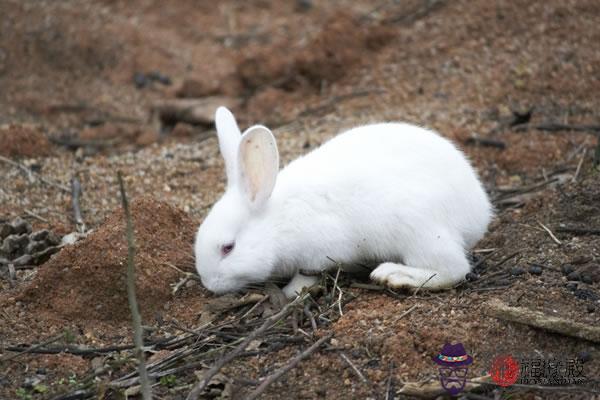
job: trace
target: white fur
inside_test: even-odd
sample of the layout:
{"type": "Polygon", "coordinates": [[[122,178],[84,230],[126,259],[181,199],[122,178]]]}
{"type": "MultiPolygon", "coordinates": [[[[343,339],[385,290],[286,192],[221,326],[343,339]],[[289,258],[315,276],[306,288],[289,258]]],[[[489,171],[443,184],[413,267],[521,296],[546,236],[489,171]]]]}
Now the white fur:
{"type": "Polygon", "coordinates": [[[228,188],[199,228],[195,246],[197,270],[208,290],[220,293],[239,289],[250,283],[263,281],[274,275],[294,276],[285,292],[290,296],[315,280],[298,275],[298,270],[324,270],[335,266],[330,259],[342,263],[365,262],[384,262],[370,273],[373,280],[395,287],[414,287],[443,288],[460,281],[471,268],[465,254],[485,233],[492,216],[492,207],[475,172],[464,155],[448,140],[429,130],[403,123],[386,123],[357,127],[339,135],[308,154],[295,160],[277,174],[277,150],[269,147],[272,136],[265,127],[252,127],[241,137],[230,112],[221,108],[217,112],[217,128],[228,175],[228,188]],[[257,146],[257,151],[266,152],[249,157],[261,166],[246,166],[223,150],[231,152],[232,142],[242,147],[243,139],[254,131],[259,131],[264,146],[257,146]],[[259,201],[253,200],[247,188],[261,181],[259,191],[259,201]],[[220,252],[221,246],[235,240],[235,249],[223,258],[220,252]],[[230,135],[220,131],[225,125],[230,135]],[[227,146],[221,142],[226,135],[227,146]],[[254,183],[246,181],[253,175],[254,183]]]}

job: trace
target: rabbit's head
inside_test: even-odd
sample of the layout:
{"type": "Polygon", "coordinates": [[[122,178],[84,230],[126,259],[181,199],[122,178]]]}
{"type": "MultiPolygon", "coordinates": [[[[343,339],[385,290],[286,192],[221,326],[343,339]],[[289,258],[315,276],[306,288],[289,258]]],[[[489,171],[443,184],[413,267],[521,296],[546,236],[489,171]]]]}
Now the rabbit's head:
{"type": "Polygon", "coordinates": [[[242,134],[239,129],[232,113],[223,106],[216,111],[216,126],[220,150],[225,162],[227,181],[226,191],[222,197],[214,206],[199,228],[196,238],[195,247],[196,268],[205,287],[216,293],[220,293],[238,290],[250,283],[263,281],[271,275],[273,253],[269,227],[262,217],[269,206],[269,200],[276,181],[279,165],[279,158],[275,139],[270,130],[263,126],[257,125],[251,127],[242,134]]]}

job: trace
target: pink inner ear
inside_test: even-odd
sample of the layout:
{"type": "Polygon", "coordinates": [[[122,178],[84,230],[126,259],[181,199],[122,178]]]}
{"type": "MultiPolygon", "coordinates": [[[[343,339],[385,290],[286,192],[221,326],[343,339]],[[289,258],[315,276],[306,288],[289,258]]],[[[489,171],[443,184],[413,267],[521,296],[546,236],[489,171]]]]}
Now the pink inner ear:
{"type": "Polygon", "coordinates": [[[268,198],[273,188],[274,183],[277,171],[278,160],[277,151],[271,135],[269,131],[264,127],[265,131],[254,131],[243,143],[240,153],[240,163],[242,180],[247,192],[248,200],[252,203],[260,203],[268,198]]]}

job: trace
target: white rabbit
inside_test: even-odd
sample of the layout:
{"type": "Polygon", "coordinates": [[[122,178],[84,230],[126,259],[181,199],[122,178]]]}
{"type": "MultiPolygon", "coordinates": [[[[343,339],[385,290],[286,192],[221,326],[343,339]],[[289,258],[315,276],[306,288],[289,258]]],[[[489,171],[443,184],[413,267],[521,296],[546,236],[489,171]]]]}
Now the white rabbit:
{"type": "Polygon", "coordinates": [[[442,288],[460,281],[471,268],[465,253],[485,234],[493,213],[490,202],[474,170],[464,155],[448,140],[429,130],[403,123],[384,123],[357,127],[339,135],[279,171],[279,158],[275,137],[265,126],[256,125],[241,133],[232,114],[223,106],[216,111],[216,125],[220,149],[225,162],[227,178],[227,191],[214,206],[198,230],[195,246],[196,267],[205,287],[216,293],[238,290],[249,284],[264,281],[275,275],[293,277],[283,291],[290,297],[318,279],[301,274],[298,270],[319,271],[336,266],[332,260],[344,264],[359,262],[383,262],[370,273],[372,280],[394,287],[442,288]]]}

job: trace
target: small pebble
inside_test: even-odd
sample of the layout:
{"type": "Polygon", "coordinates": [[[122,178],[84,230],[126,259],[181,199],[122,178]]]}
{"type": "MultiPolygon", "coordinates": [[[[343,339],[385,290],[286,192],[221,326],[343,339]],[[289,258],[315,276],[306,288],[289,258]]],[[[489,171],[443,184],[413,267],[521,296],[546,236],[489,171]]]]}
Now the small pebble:
{"type": "Polygon", "coordinates": [[[470,282],[471,282],[475,281],[479,279],[479,275],[475,273],[471,272],[470,272],[465,275],[465,279],[470,282]]]}
{"type": "Polygon", "coordinates": [[[593,280],[591,276],[587,274],[583,274],[581,277],[581,281],[588,284],[593,284],[593,280]]]}
{"type": "Polygon", "coordinates": [[[43,250],[47,248],[49,246],[43,241],[31,241],[27,246],[25,251],[27,254],[31,254],[36,253],[43,250]]]}
{"type": "Polygon", "coordinates": [[[30,235],[30,239],[33,241],[44,241],[48,236],[50,232],[46,229],[38,231],[37,231],[31,234],[30,235]]]}
{"type": "Polygon", "coordinates": [[[166,75],[158,71],[152,71],[146,75],[147,79],[156,81],[164,85],[171,85],[172,83],[171,78],[166,75]]]}
{"type": "Polygon", "coordinates": [[[296,10],[300,12],[305,12],[311,9],[313,5],[312,0],[296,0],[296,10]]]}
{"type": "Polygon", "coordinates": [[[37,163],[33,163],[33,164],[28,165],[31,170],[35,172],[41,172],[41,171],[43,167],[41,164],[37,163]]]}
{"type": "Polygon", "coordinates": [[[529,267],[529,273],[535,275],[541,275],[543,271],[542,267],[541,267],[537,265],[533,265],[529,267]]]}
{"type": "Polygon", "coordinates": [[[21,234],[25,233],[27,234],[31,233],[32,229],[30,224],[26,221],[20,217],[18,217],[12,221],[11,224],[13,231],[14,234],[21,234]]]}
{"type": "Polygon", "coordinates": [[[578,283],[576,282],[567,282],[566,287],[567,289],[571,291],[575,291],[577,289],[578,285],[578,283]]]}
{"type": "Polygon", "coordinates": [[[509,286],[511,283],[512,282],[508,279],[499,279],[494,283],[498,286],[509,286]]]}
{"type": "Polygon", "coordinates": [[[590,352],[586,350],[583,351],[578,354],[578,358],[583,364],[592,360],[592,356],[590,352]]]}
{"type": "Polygon", "coordinates": [[[9,255],[18,251],[25,248],[29,242],[29,238],[27,234],[20,234],[22,235],[13,234],[5,238],[0,248],[0,252],[4,253],[5,255],[9,255]]]}
{"type": "Polygon", "coordinates": [[[580,277],[581,279],[579,272],[575,271],[573,271],[567,275],[567,279],[570,281],[580,281],[580,277]]]}
{"type": "Polygon", "coordinates": [[[138,72],[137,71],[134,75],[133,79],[135,86],[139,89],[146,87],[149,83],[147,78],[145,74],[138,72]]]}
{"type": "Polygon", "coordinates": [[[593,304],[587,304],[586,306],[586,310],[588,313],[592,313],[595,312],[596,308],[593,304]]]}
{"type": "Polygon", "coordinates": [[[510,272],[512,276],[519,276],[523,274],[525,272],[523,268],[521,267],[515,266],[517,267],[513,267],[510,272]]]}
{"type": "Polygon", "coordinates": [[[36,374],[39,375],[45,375],[47,374],[47,370],[44,368],[39,368],[36,370],[36,374]]]}
{"type": "Polygon", "coordinates": [[[7,237],[8,236],[13,233],[13,231],[12,227],[8,224],[7,223],[5,224],[1,224],[0,227],[0,241],[7,237]]]}
{"type": "Polygon", "coordinates": [[[21,256],[12,261],[12,263],[16,266],[22,266],[31,264],[32,260],[32,256],[28,254],[25,254],[21,256]]]}
{"type": "Polygon", "coordinates": [[[574,267],[570,264],[564,264],[561,266],[561,270],[564,275],[567,275],[574,271],[574,267]]]}
{"type": "Polygon", "coordinates": [[[51,246],[56,246],[60,244],[61,242],[61,237],[55,233],[53,232],[49,232],[48,237],[47,235],[46,242],[51,246]]]}
{"type": "Polygon", "coordinates": [[[32,254],[32,261],[34,265],[39,265],[47,261],[50,257],[52,255],[59,251],[61,249],[58,247],[48,247],[42,251],[32,254]]]}
{"type": "Polygon", "coordinates": [[[26,377],[22,385],[22,387],[27,388],[32,388],[36,385],[38,385],[41,381],[41,379],[35,376],[33,377],[26,377]]]}
{"type": "Polygon", "coordinates": [[[197,282],[194,280],[191,279],[189,280],[185,283],[185,285],[188,289],[189,288],[193,287],[197,285],[197,282]]]}
{"type": "Polygon", "coordinates": [[[373,359],[371,359],[364,365],[368,368],[378,368],[380,365],[380,360],[375,358],[373,359]]]}
{"type": "Polygon", "coordinates": [[[574,295],[578,298],[584,300],[590,300],[595,301],[600,299],[600,297],[598,294],[591,290],[585,289],[577,289],[574,291],[574,295]]]}

